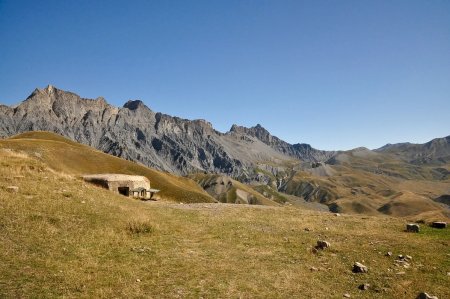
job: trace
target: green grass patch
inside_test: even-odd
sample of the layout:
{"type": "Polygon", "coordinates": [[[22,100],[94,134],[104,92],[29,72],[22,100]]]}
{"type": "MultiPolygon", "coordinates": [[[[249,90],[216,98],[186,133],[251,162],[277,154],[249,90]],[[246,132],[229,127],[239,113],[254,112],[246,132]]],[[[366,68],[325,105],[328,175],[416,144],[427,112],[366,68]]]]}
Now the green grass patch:
{"type": "Polygon", "coordinates": [[[154,232],[154,229],[152,225],[149,221],[142,221],[134,220],[127,223],[126,228],[127,232],[133,235],[150,234],[154,232]]]}

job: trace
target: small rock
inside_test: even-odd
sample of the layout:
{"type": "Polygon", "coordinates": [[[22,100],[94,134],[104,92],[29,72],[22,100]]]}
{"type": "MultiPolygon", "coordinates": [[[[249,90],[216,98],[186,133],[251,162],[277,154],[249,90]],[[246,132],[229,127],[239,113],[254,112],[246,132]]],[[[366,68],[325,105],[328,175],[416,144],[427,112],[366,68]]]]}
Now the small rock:
{"type": "Polygon", "coordinates": [[[392,256],[392,251],[391,253],[390,251],[386,253],[385,256],[392,256]]]}
{"type": "Polygon", "coordinates": [[[305,228],[304,231],[308,231],[308,232],[312,230],[309,228],[305,228]]]}
{"type": "Polygon", "coordinates": [[[317,243],[316,249],[318,249],[322,250],[330,247],[330,243],[326,241],[318,240],[317,243]]]}
{"type": "Polygon", "coordinates": [[[342,295],[344,296],[342,297],[349,298],[351,297],[350,294],[346,293],[342,295]]]}
{"type": "Polygon", "coordinates": [[[404,258],[404,256],[402,255],[398,255],[397,259],[398,257],[398,260],[403,260],[404,258]]]}
{"type": "Polygon", "coordinates": [[[136,279],[136,282],[141,282],[141,280],[140,279],[136,279]]]}
{"type": "Polygon", "coordinates": [[[18,193],[19,189],[19,187],[15,186],[8,186],[4,189],[7,189],[5,190],[11,193],[18,193]]]}
{"type": "Polygon", "coordinates": [[[358,289],[363,290],[368,290],[370,288],[370,284],[366,283],[360,285],[359,284],[358,289]]]}
{"type": "Polygon", "coordinates": [[[342,216],[338,213],[335,213],[336,218],[337,217],[342,216]]]}
{"type": "Polygon", "coordinates": [[[311,267],[310,270],[313,271],[318,271],[319,269],[315,267],[311,267]]]}
{"type": "Polygon", "coordinates": [[[408,255],[406,255],[405,258],[409,260],[412,260],[413,259],[412,256],[408,255]]]}
{"type": "Polygon", "coordinates": [[[81,201],[82,204],[85,204],[85,201],[81,201]]]}
{"type": "Polygon", "coordinates": [[[364,265],[358,262],[355,262],[354,266],[353,264],[353,270],[351,270],[355,273],[367,273],[368,271],[368,270],[367,266],[364,265]]]}
{"type": "Polygon", "coordinates": [[[438,299],[438,297],[436,296],[429,295],[428,293],[424,292],[420,293],[416,298],[417,299],[438,299]]]}
{"type": "Polygon", "coordinates": [[[435,221],[437,222],[433,222],[431,225],[431,227],[436,228],[443,229],[447,227],[447,223],[442,221],[435,221]]]}
{"type": "Polygon", "coordinates": [[[401,272],[397,272],[396,275],[403,275],[407,273],[403,271],[402,271],[401,272]]]}
{"type": "Polygon", "coordinates": [[[420,231],[420,227],[419,225],[414,223],[411,223],[406,225],[406,230],[407,232],[411,232],[418,233],[420,231]]]}

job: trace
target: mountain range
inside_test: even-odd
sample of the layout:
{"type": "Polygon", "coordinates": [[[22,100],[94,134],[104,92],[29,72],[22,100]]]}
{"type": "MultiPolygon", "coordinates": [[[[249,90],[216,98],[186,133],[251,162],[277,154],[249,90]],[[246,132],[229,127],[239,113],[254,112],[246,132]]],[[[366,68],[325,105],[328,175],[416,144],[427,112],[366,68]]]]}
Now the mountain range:
{"type": "MultiPolygon", "coordinates": [[[[126,102],[121,108],[108,104],[105,98],[85,99],[72,92],[64,91],[50,85],[43,89],[35,89],[28,98],[15,107],[0,105],[0,137],[4,138],[30,131],[47,131],[54,132],[112,155],[143,164],[149,167],[179,175],[188,176],[195,180],[216,199],[223,201],[229,191],[244,188],[240,184],[244,183],[265,195],[268,199],[283,203],[295,204],[304,201],[324,204],[334,211],[347,211],[374,214],[381,213],[395,215],[418,215],[425,212],[437,212],[448,216],[448,206],[441,200],[450,194],[450,136],[436,139],[424,144],[389,144],[373,151],[363,148],[346,151],[324,151],[316,149],[307,144],[290,144],[272,135],[259,124],[250,128],[234,125],[225,134],[215,130],[209,122],[204,120],[188,120],[153,111],[139,100],[126,102]],[[235,187],[226,188],[210,188],[225,183],[235,187]],[[419,208],[410,210],[410,203],[419,208]]],[[[247,190],[246,195],[254,194],[247,190]]]]}
{"type": "Polygon", "coordinates": [[[50,85],[43,89],[37,89],[24,101],[16,107],[0,106],[0,136],[5,137],[24,132],[40,130],[55,132],[84,144],[89,145],[116,156],[139,162],[158,169],[180,174],[204,171],[226,174],[235,177],[250,175],[252,167],[259,162],[298,159],[308,161],[323,161],[333,156],[334,152],[316,150],[307,144],[290,144],[272,135],[260,125],[250,128],[235,125],[225,134],[215,130],[210,123],[204,120],[187,120],[155,112],[138,100],[126,102],[121,109],[108,104],[104,98],[85,99],[71,92],[63,91],[50,85]]]}

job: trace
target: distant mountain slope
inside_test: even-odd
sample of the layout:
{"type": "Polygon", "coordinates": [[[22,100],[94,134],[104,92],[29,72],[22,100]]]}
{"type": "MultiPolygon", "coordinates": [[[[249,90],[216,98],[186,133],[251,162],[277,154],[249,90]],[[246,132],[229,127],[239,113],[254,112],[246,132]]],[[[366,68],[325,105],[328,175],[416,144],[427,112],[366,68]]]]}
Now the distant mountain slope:
{"type": "Polygon", "coordinates": [[[385,153],[389,153],[395,155],[404,159],[411,163],[418,164],[439,164],[446,163],[450,162],[450,136],[434,139],[426,143],[422,144],[401,143],[395,144],[388,144],[374,151],[385,153]]]}
{"type": "Polygon", "coordinates": [[[332,156],[333,152],[318,151],[305,144],[291,145],[271,135],[259,125],[251,129],[235,126],[226,134],[215,131],[209,122],[202,120],[187,120],[152,111],[140,101],[128,101],[121,109],[110,105],[102,98],[84,99],[73,93],[61,90],[49,85],[46,89],[36,89],[26,100],[16,107],[0,106],[0,136],[6,137],[23,132],[41,130],[54,132],[122,158],[140,162],[148,166],[179,174],[185,174],[202,171],[226,174],[244,180],[251,180],[257,162],[277,162],[295,159],[310,161],[321,161],[332,156]]]}
{"type": "Polygon", "coordinates": [[[78,175],[100,173],[116,173],[142,175],[150,179],[152,187],[161,190],[158,196],[163,199],[172,201],[183,202],[215,202],[215,200],[210,196],[192,180],[145,167],[134,162],[128,161],[103,153],[92,148],[69,140],[56,134],[45,132],[28,132],[8,139],[0,140],[0,149],[8,149],[23,152],[33,157],[37,158],[54,170],[72,175],[78,175]]]}

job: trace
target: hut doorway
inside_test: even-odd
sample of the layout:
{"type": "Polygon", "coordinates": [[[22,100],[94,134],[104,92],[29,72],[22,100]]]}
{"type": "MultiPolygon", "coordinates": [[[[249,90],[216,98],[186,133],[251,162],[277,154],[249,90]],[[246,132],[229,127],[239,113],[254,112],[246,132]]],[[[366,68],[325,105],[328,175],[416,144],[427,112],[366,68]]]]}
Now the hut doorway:
{"type": "Polygon", "coordinates": [[[130,187],[118,187],[118,191],[121,195],[128,196],[129,196],[130,189],[128,188],[130,187]]]}

